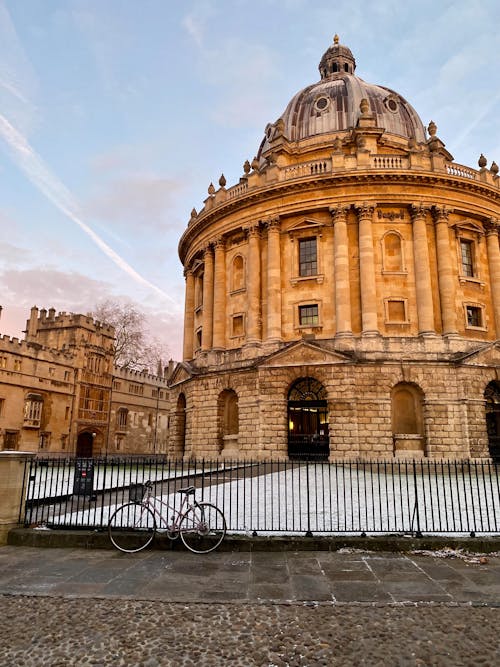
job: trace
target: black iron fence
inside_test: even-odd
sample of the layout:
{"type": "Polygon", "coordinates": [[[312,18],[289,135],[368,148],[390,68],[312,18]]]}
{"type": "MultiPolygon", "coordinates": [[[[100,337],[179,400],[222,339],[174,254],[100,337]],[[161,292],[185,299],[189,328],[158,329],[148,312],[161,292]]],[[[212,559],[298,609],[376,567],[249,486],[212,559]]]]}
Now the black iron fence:
{"type": "Polygon", "coordinates": [[[333,462],[311,461],[206,461],[192,462],[136,457],[129,459],[36,459],[28,463],[29,469],[24,522],[28,526],[56,528],[105,528],[110,514],[116,506],[141,496],[143,483],[148,479],[154,482],[156,494],[176,507],[181,501],[177,489],[191,484],[197,486],[197,498],[217,504],[225,514],[229,531],[253,534],[281,533],[326,534],[362,534],[385,533],[433,534],[454,533],[500,533],[500,467],[486,461],[351,461],[333,462]]]}

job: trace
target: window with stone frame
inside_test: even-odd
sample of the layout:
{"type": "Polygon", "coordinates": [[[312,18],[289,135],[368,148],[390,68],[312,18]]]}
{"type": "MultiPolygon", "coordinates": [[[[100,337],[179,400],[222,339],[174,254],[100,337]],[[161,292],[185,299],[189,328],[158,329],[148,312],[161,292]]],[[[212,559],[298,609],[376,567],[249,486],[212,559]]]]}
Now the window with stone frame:
{"type": "Polygon", "coordinates": [[[238,315],[233,315],[232,320],[232,337],[242,337],[245,333],[244,318],[243,314],[236,314],[238,315]]]}
{"type": "Polygon", "coordinates": [[[461,271],[461,275],[468,278],[472,278],[477,276],[475,257],[475,246],[474,241],[470,240],[471,239],[460,238],[459,243],[460,249],[461,271]]]}
{"type": "Polygon", "coordinates": [[[13,430],[8,430],[4,432],[3,445],[3,450],[17,450],[19,442],[19,431],[13,430]]]}
{"type": "Polygon", "coordinates": [[[408,323],[407,310],[407,301],[404,299],[392,298],[384,299],[385,307],[385,320],[387,324],[403,324],[408,323]]]}
{"type": "Polygon", "coordinates": [[[484,328],[483,307],[476,305],[465,305],[466,317],[466,326],[470,328],[484,328]]]}
{"type": "Polygon", "coordinates": [[[387,273],[404,273],[403,245],[401,236],[398,232],[390,231],[384,235],[382,243],[383,265],[383,271],[387,273]]]}
{"type": "Polygon", "coordinates": [[[0,398],[0,417],[2,417],[4,412],[5,400],[4,398],[0,398]]]}
{"type": "Polygon", "coordinates": [[[39,438],[39,449],[42,450],[48,450],[50,445],[50,441],[51,433],[49,432],[41,432],[39,438]]]}
{"type": "Polygon", "coordinates": [[[39,428],[41,423],[43,404],[43,397],[38,394],[28,394],[25,400],[24,409],[23,426],[26,428],[39,428]]]}
{"type": "Polygon", "coordinates": [[[318,304],[308,304],[304,305],[299,305],[299,326],[319,326],[319,309],[318,304]]]}
{"type": "Polygon", "coordinates": [[[299,253],[299,276],[302,277],[315,276],[318,272],[317,237],[309,237],[307,238],[299,239],[298,243],[299,253]]]}
{"type": "Polygon", "coordinates": [[[116,420],[116,424],[117,428],[122,429],[126,428],[127,427],[128,417],[128,410],[125,408],[121,408],[117,411],[116,420]]]}

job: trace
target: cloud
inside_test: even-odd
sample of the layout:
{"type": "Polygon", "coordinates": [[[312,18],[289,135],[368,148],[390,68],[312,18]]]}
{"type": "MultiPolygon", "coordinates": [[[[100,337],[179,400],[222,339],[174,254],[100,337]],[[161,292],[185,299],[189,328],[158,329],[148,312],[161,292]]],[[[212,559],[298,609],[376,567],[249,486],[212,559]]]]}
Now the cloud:
{"type": "Polygon", "coordinates": [[[192,11],[185,15],[182,21],[182,25],[188,34],[194,41],[199,49],[203,47],[205,32],[210,19],[216,15],[216,11],[213,3],[209,0],[202,0],[195,3],[192,11]]]}
{"type": "Polygon", "coordinates": [[[87,214],[102,220],[120,223],[120,229],[144,230],[159,231],[174,226],[169,212],[172,204],[173,195],[178,194],[183,184],[173,179],[154,175],[138,174],[117,179],[107,184],[104,191],[100,193],[90,200],[86,206],[87,214]]]}
{"type": "Polygon", "coordinates": [[[4,116],[0,113],[0,135],[4,140],[13,160],[28,177],[33,184],[63,213],[73,221],[96,245],[103,253],[130,277],[136,282],[147,287],[166,300],[172,302],[171,298],[162,290],[141,275],[114,250],[98,236],[92,228],[83,221],[78,204],[70,192],[56,176],[50,171],[41,158],[33,149],[28,142],[25,136],[15,129],[4,116]]]}

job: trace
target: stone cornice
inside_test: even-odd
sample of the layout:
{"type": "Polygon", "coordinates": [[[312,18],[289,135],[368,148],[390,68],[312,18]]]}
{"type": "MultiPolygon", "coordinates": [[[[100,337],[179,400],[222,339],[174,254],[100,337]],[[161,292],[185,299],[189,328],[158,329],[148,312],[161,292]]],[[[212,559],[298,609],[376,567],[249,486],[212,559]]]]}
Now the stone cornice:
{"type": "MultiPolygon", "coordinates": [[[[184,232],[179,242],[178,248],[181,259],[185,258],[189,245],[203,229],[230,214],[249,207],[256,201],[268,199],[271,205],[276,205],[274,202],[294,192],[302,192],[306,190],[316,190],[319,186],[323,190],[327,187],[336,187],[346,185],[363,186],[371,183],[376,184],[405,184],[431,186],[441,186],[446,189],[472,193],[487,198],[488,202],[495,203],[500,206],[500,190],[479,181],[462,178],[444,173],[407,171],[403,172],[385,171],[376,171],[371,170],[366,172],[346,172],[316,176],[312,178],[298,180],[282,181],[256,188],[236,198],[227,200],[216,207],[205,212],[200,212],[197,219],[184,232]]],[[[380,195],[373,194],[374,201],[380,201],[380,195]]],[[[405,205],[411,204],[411,196],[405,205]]],[[[344,201],[347,195],[343,193],[344,201]]]]}

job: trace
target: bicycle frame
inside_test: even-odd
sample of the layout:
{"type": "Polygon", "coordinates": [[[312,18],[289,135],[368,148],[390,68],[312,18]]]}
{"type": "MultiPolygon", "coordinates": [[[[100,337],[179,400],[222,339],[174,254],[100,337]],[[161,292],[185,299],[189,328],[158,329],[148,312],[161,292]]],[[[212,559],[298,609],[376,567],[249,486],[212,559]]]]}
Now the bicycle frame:
{"type": "Polygon", "coordinates": [[[189,510],[198,506],[198,504],[193,494],[185,494],[181,502],[179,509],[158,497],[153,494],[153,486],[150,482],[145,484],[146,490],[144,495],[140,503],[143,507],[148,507],[153,513],[157,519],[157,528],[159,531],[166,530],[173,533],[180,533],[180,525],[186,514],[189,510]],[[167,508],[168,512],[163,513],[157,506],[158,502],[163,508],[167,508]],[[165,518],[165,514],[171,515],[172,524],[169,524],[168,519],[165,518]],[[193,501],[189,502],[189,495],[193,495],[193,501]]]}

